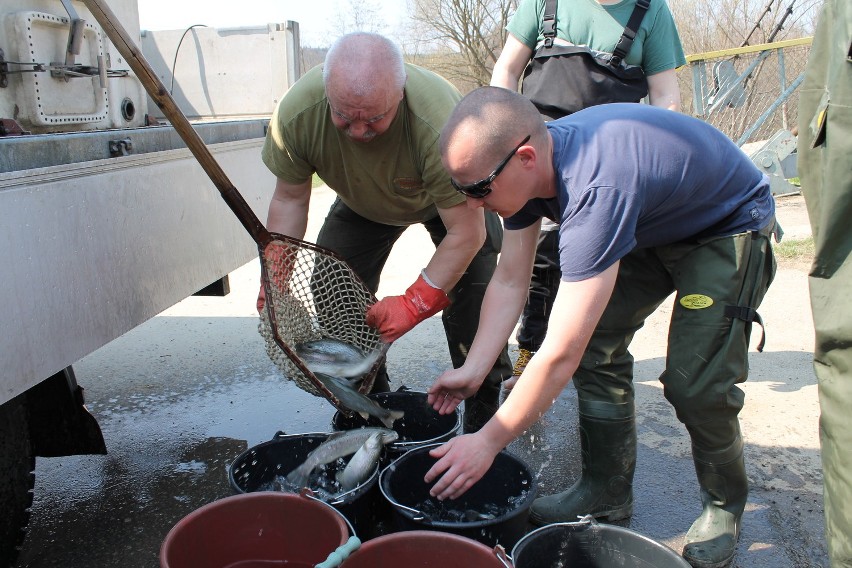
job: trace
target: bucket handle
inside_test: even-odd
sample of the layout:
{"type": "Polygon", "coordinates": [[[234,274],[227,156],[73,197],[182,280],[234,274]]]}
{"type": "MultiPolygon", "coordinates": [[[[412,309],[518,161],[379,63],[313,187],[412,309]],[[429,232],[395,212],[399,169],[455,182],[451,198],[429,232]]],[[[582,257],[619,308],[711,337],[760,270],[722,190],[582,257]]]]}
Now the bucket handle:
{"type": "MultiPolygon", "coordinates": [[[[353,488],[341,493],[334,496],[334,500],[329,504],[333,505],[339,505],[345,503],[345,497],[361,489],[363,485],[369,481],[373,476],[371,475],[367,480],[362,482],[353,488]]],[[[376,468],[378,471],[378,464],[376,468]]],[[[374,475],[376,475],[374,471],[374,475]]],[[[354,535],[354,529],[353,532],[354,535]]]]}
{"type": "MultiPolygon", "coordinates": [[[[411,519],[418,522],[428,518],[428,515],[419,510],[402,504],[391,498],[387,495],[384,495],[384,490],[382,489],[383,495],[395,506],[405,510],[413,514],[415,516],[411,519]]],[[[390,464],[383,469],[380,473],[380,490],[383,486],[381,481],[385,474],[392,470],[396,467],[396,463],[401,460],[404,455],[403,456],[399,456],[390,464]]],[[[437,447],[443,444],[441,443],[435,443],[423,446],[420,448],[437,447]]]]}
{"type": "Polygon", "coordinates": [[[340,546],[329,554],[327,558],[323,562],[316,564],[314,568],[338,568],[343,561],[360,548],[361,541],[357,536],[354,528],[350,521],[341,513],[329,504],[314,496],[314,493],[308,488],[302,488],[300,495],[304,497],[315,501],[329,508],[342,517],[349,529],[351,534],[347,542],[340,546]]]}
{"type": "Polygon", "coordinates": [[[493,548],[493,552],[497,558],[503,565],[506,568],[514,568],[513,562],[510,556],[506,553],[505,549],[502,545],[498,544],[493,548]]]}
{"type": "Polygon", "coordinates": [[[421,521],[426,519],[428,517],[423,512],[417,509],[403,505],[400,503],[396,502],[394,503],[398,508],[404,509],[414,514],[413,521],[421,521]]]}

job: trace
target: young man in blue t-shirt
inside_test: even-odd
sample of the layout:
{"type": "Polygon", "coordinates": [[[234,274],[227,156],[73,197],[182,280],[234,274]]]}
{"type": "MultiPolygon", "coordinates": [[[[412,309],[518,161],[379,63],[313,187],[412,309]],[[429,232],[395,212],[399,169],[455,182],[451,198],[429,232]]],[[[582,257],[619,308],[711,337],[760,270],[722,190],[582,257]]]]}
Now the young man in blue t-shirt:
{"type": "Polygon", "coordinates": [[[438,498],[456,498],[482,477],[498,452],[540,418],[573,376],[578,392],[583,463],[582,478],[567,491],[535,500],[530,516],[535,523],[570,522],[587,513],[614,521],[632,515],[636,441],[630,341],[643,322],[672,292],[676,292],[668,343],[667,366],[660,378],[665,394],[689,432],[704,510],[687,534],[683,556],[697,566],[726,566],[733,557],[748,490],[738,416],[745,394],[735,385],[746,380],[748,342],[757,309],[775,273],[775,263],[769,238],[777,228],[768,180],[724,134],[698,119],[645,105],[626,104],[600,105],[544,125],[535,107],[524,97],[507,89],[483,86],[461,99],[441,135],[442,160],[457,190],[467,196],[469,206],[495,211],[503,218],[506,230],[499,264],[486,292],[478,332],[463,367],[442,374],[429,390],[430,403],[441,413],[450,412],[479,386],[515,326],[525,299],[542,216],[558,222],[562,277],[545,340],[494,417],[476,434],[458,437],[432,452],[439,460],[426,476],[438,498]]]}

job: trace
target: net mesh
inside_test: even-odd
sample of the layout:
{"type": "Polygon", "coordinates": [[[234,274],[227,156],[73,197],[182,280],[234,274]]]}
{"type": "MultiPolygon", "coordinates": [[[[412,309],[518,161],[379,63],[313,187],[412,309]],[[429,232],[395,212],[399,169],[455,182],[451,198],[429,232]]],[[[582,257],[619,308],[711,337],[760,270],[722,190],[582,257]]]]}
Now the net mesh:
{"type": "MultiPolygon", "coordinates": [[[[301,241],[291,240],[278,235],[266,246],[261,254],[263,283],[266,295],[266,305],[260,316],[259,331],[265,342],[267,353],[284,375],[302,389],[317,396],[325,396],[308,374],[303,363],[295,352],[295,346],[303,342],[327,338],[346,342],[368,353],[380,348],[381,339],[377,330],[367,325],[365,321],[367,308],[377,300],[374,295],[346,262],[329,250],[301,241]],[[277,331],[284,348],[277,343],[273,329],[277,331]]],[[[377,363],[365,376],[359,388],[362,393],[369,392],[381,363],[377,363]]]]}

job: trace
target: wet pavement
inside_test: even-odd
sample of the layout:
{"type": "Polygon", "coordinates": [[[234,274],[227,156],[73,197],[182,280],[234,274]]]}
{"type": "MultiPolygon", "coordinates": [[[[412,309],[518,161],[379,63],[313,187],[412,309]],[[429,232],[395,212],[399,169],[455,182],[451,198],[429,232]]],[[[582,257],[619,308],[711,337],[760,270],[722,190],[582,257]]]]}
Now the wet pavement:
{"type": "MultiPolygon", "coordinates": [[[[38,459],[30,531],[17,566],[35,568],[156,568],[160,546],[169,529],[185,515],[211,501],[233,494],[227,475],[228,466],[243,450],[272,438],[277,433],[330,432],[334,407],[283,380],[265,353],[254,309],[259,270],[256,260],[230,274],[231,294],[223,298],[191,297],[74,364],[77,378],[106,438],[109,455],[38,459]]],[[[808,304],[806,273],[800,268],[781,268],[761,310],[767,329],[766,351],[750,353],[751,377],[743,387],[747,394],[742,419],[751,489],[734,567],[792,568],[828,566],[823,535],[816,382],[811,369],[812,329],[808,304]]],[[[680,551],[685,532],[701,510],[687,435],[664,398],[656,378],[663,369],[668,310],[663,306],[635,338],[638,444],[634,517],[619,524],[680,551]]],[[[509,448],[537,475],[540,495],[560,491],[579,477],[575,391],[569,386],[542,420],[509,448]]],[[[392,386],[424,391],[450,362],[439,318],[431,318],[394,344],[387,357],[392,386]]],[[[431,249],[424,232],[413,229],[407,232],[389,261],[379,296],[401,292],[425,264],[431,249]]],[[[778,214],[789,236],[802,226],[800,204],[792,200],[778,214]]],[[[308,236],[317,229],[331,196],[322,193],[314,208],[308,236]]]]}

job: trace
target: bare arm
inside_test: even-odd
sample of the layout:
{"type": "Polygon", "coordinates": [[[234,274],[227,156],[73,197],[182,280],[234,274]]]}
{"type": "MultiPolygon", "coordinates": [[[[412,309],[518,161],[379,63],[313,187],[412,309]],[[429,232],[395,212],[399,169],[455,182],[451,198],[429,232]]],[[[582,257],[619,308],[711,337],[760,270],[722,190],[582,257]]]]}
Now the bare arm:
{"type": "Polygon", "coordinates": [[[443,374],[429,390],[429,403],[442,414],[453,412],[460,402],[475,393],[490,370],[514,328],[526,300],[540,225],[537,223],[522,230],[505,230],[499,262],[486,290],[481,309],[479,326],[464,365],[443,374]]]}
{"type": "Polygon", "coordinates": [[[532,50],[509,33],[506,42],[496,63],[493,69],[490,85],[509,89],[514,91],[518,90],[519,82],[525,68],[533,54],[532,50]]]}
{"type": "MultiPolygon", "coordinates": [[[[279,179],[277,180],[273,196],[269,206],[267,220],[267,230],[300,239],[304,238],[307,227],[308,213],[311,189],[311,180],[298,184],[291,184],[279,179]]],[[[256,306],[259,313],[263,310],[265,303],[265,291],[261,283],[256,306]]]]}
{"type": "Polygon", "coordinates": [[[473,209],[463,203],[455,206],[438,210],[447,232],[424,270],[403,295],[385,297],[368,308],[365,322],[379,331],[384,342],[391,343],[409,331],[419,323],[448,306],[450,302],[446,292],[457,283],[484,242],[486,234],[483,211],[479,208],[473,209]]]}
{"type": "MultiPolygon", "coordinates": [[[[429,453],[439,459],[425,477],[427,484],[441,476],[429,492],[440,499],[457,498],[485,474],[497,453],[531,426],[548,410],[575,372],[590,338],[608,302],[615,284],[619,262],[600,274],[584,281],[561,283],[554,305],[545,341],[525,369],[516,386],[491,420],[477,433],[458,437],[429,453]]],[[[437,395],[430,388],[430,395],[437,395]]]]}
{"type": "Polygon", "coordinates": [[[483,210],[479,208],[472,210],[463,203],[456,206],[437,210],[447,230],[447,235],[436,249],[425,270],[427,275],[432,282],[446,292],[450,290],[458,281],[485,241],[486,236],[483,210]]]}
{"type": "Polygon", "coordinates": [[[277,180],[273,196],[269,206],[267,221],[267,229],[271,232],[275,232],[299,239],[303,239],[306,233],[311,189],[311,180],[298,184],[292,184],[279,179],[277,180]]]}
{"type": "Polygon", "coordinates": [[[647,77],[649,89],[649,101],[651,105],[669,109],[679,112],[681,108],[680,90],[675,69],[670,69],[647,77]]]}
{"type": "Polygon", "coordinates": [[[486,425],[488,431],[485,436],[499,440],[505,446],[536,422],[550,407],[552,403],[574,375],[593,332],[611,296],[615,284],[619,262],[615,264],[597,276],[578,282],[561,282],[554,304],[546,337],[542,345],[525,369],[516,386],[493,420],[486,425]]]}

